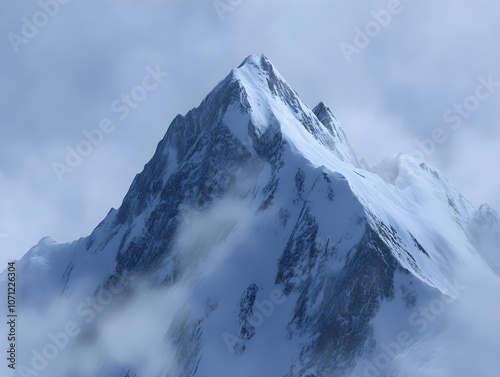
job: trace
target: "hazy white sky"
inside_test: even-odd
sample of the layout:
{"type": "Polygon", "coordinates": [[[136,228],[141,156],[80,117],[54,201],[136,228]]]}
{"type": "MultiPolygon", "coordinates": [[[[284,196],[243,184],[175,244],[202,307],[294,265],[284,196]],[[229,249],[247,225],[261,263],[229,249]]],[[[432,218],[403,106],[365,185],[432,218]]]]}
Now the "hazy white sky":
{"type": "Polygon", "coordinates": [[[213,87],[249,54],[266,54],[305,102],[312,106],[321,100],[331,107],[344,126],[359,156],[374,166],[385,156],[401,152],[415,152],[420,142],[433,136],[440,141],[433,150],[427,142],[428,161],[440,168],[476,207],[485,201],[500,210],[498,162],[500,158],[500,83],[500,52],[497,47],[500,30],[500,3],[492,0],[413,0],[358,1],[306,0],[220,0],[215,8],[213,0],[172,0],[164,1],[42,0],[38,2],[3,1],[0,22],[0,271],[8,258],[19,257],[46,234],[59,241],[69,241],[89,234],[112,207],[118,207],[132,180],[151,156],[174,116],[195,107],[213,87]],[[68,146],[75,149],[85,137],[82,132],[94,129],[109,118],[115,128],[60,182],[53,170],[53,161],[64,163],[68,146]],[[133,89],[139,85],[149,86],[149,90],[133,89]],[[371,35],[360,36],[360,29],[371,35]]]}

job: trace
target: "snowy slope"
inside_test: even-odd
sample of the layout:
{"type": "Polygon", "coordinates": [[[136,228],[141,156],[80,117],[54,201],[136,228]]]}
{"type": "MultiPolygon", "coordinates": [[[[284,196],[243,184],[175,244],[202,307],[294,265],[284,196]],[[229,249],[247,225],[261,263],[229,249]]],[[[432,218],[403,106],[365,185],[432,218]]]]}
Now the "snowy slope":
{"type": "MultiPolygon", "coordinates": [[[[321,103],[311,110],[290,87],[266,57],[250,56],[215,88],[198,107],[174,119],[151,160],[135,178],[119,209],[111,211],[91,235],[66,245],[45,238],[18,263],[21,308],[27,315],[26,326],[36,326],[27,317],[50,318],[56,311],[61,318],[23,336],[22,364],[31,368],[33,349],[41,349],[51,338],[44,334],[60,331],[61,325],[73,320],[82,331],[37,375],[46,376],[284,376],[291,377],[377,375],[405,376],[400,360],[416,361],[405,357],[445,330],[422,331],[423,319],[413,314],[418,308],[440,299],[460,297],[462,271],[471,266],[480,271],[498,271],[498,215],[485,206],[477,210],[434,168],[403,155],[388,158],[372,172],[361,169],[344,131],[329,108],[321,103]],[[411,334],[412,344],[396,351],[382,369],[379,356],[403,332],[411,334]],[[115,281],[123,281],[123,288],[104,305],[99,301],[115,281]]],[[[439,357],[441,351],[437,344],[430,357],[439,357]]]]}

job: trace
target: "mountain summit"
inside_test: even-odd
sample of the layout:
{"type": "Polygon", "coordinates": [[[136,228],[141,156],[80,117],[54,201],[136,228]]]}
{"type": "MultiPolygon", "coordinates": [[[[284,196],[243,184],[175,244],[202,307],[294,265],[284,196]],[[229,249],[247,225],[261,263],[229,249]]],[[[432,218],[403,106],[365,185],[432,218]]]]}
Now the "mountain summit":
{"type": "Polygon", "coordinates": [[[498,215],[486,205],[477,210],[433,167],[403,155],[389,158],[373,171],[362,170],[338,120],[323,102],[311,110],[296,94],[266,57],[250,56],[212,90],[198,107],[174,119],[144,170],[136,176],[119,209],[112,209],[91,235],[65,245],[44,238],[18,262],[19,312],[24,314],[20,369],[36,371],[39,376],[151,377],[170,376],[255,376],[272,377],[373,376],[412,377],[434,375],[448,366],[428,361],[440,359],[440,345],[415,358],[429,343],[446,333],[417,310],[434,302],[452,302],[466,289],[457,280],[464,268],[473,268],[492,275],[498,264],[498,215]],[[48,343],[60,348],[58,357],[44,354],[48,343]],[[488,243],[479,242],[483,233],[494,234],[488,243]],[[71,336],[64,325],[71,322],[71,336]]]}

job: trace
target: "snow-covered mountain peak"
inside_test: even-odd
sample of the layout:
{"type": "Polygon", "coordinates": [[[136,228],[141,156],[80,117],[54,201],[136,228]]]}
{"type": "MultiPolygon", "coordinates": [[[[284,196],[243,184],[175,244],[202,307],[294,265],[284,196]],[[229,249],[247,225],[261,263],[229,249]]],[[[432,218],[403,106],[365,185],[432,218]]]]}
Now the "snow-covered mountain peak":
{"type": "MultiPolygon", "coordinates": [[[[325,149],[343,162],[359,166],[357,159],[348,141],[344,131],[329,108],[322,103],[312,110],[303,102],[299,96],[290,86],[266,56],[259,57],[252,55],[245,59],[239,67],[233,70],[226,80],[237,83],[240,93],[237,97],[241,106],[234,106],[249,117],[252,131],[259,137],[267,133],[278,134],[290,143],[294,149],[307,155],[305,149],[325,149]]],[[[246,127],[234,128],[243,122],[235,122],[236,114],[229,114],[227,123],[232,125],[233,131],[244,144],[247,138],[246,127]]]]}
{"type": "Polygon", "coordinates": [[[323,101],[322,101],[316,105],[313,109],[313,111],[321,121],[326,118],[326,119],[330,120],[331,119],[336,120],[336,119],[332,111],[329,107],[325,105],[323,101]]]}
{"type": "Polygon", "coordinates": [[[500,216],[496,211],[487,204],[482,204],[475,212],[470,225],[471,235],[477,249],[481,254],[485,260],[496,273],[500,276],[500,251],[499,247],[500,243],[500,216]]]}
{"type": "Polygon", "coordinates": [[[418,187],[424,184],[432,186],[440,191],[453,192],[459,194],[452,184],[448,180],[437,168],[423,161],[417,159],[407,154],[399,154],[384,158],[380,164],[371,169],[371,170],[387,182],[403,189],[410,186],[414,187],[418,187]]]}
{"type": "Polygon", "coordinates": [[[255,55],[250,55],[235,69],[232,70],[229,77],[232,77],[240,83],[248,92],[252,92],[253,95],[257,89],[265,89],[263,94],[274,95],[284,94],[289,91],[294,92],[267,57],[263,55],[259,57],[255,55]]]}
{"type": "Polygon", "coordinates": [[[72,360],[84,359],[89,348],[101,356],[82,373],[64,357],[54,360],[41,376],[148,377],[165,376],[230,376],[343,377],[369,375],[365,366],[406,330],[420,346],[432,332],[420,334],[409,319],[444,296],[459,298],[458,270],[473,265],[500,271],[500,233],[483,224],[498,224],[498,215],[486,205],[476,211],[435,168],[402,154],[389,158],[372,171],[361,170],[341,126],[331,110],[322,101],[311,111],[265,56],[250,55],[209,93],[199,106],[173,120],[152,158],[135,178],[121,206],[109,213],[89,236],[64,245],[44,238],[19,261],[20,313],[36,310],[36,325],[50,323],[40,337],[23,340],[25,351],[46,345],[45,333],[60,333],[59,323],[39,319],[39,312],[48,312],[53,297],[91,303],[105,298],[112,291],[114,304],[76,320],[72,308],[67,316],[77,321],[83,330],[71,347],[72,360]],[[130,338],[133,353],[122,359],[123,339],[130,338]],[[115,292],[116,282],[124,282],[123,291],[115,292]],[[130,329],[146,330],[137,343],[137,332],[130,329]]]}
{"type": "Polygon", "coordinates": [[[336,156],[343,161],[353,164],[355,166],[359,166],[358,160],[354,151],[351,147],[345,132],[339,121],[335,117],[331,109],[321,102],[316,106],[314,107],[313,112],[321,123],[324,125],[333,138],[333,146],[336,156]]]}
{"type": "Polygon", "coordinates": [[[238,67],[237,69],[245,68],[245,69],[258,71],[263,70],[268,70],[274,68],[274,67],[268,58],[264,55],[259,56],[252,54],[248,56],[243,60],[243,61],[238,67]]]}
{"type": "Polygon", "coordinates": [[[53,238],[49,236],[45,236],[38,242],[37,246],[42,246],[46,245],[55,244],[58,242],[53,239],[53,238]]]}
{"type": "Polygon", "coordinates": [[[497,225],[500,223],[499,219],[500,219],[499,215],[492,207],[487,204],[482,204],[478,209],[475,214],[475,218],[478,223],[492,225],[497,225]]]}
{"type": "MultiPolygon", "coordinates": [[[[356,158],[341,127],[329,109],[324,105],[325,112],[318,112],[322,120],[305,104],[265,56],[250,55],[209,93],[199,106],[188,112],[185,116],[179,115],[174,119],[165,136],[158,146],[157,152],[148,165],[155,170],[155,176],[164,175],[163,183],[157,183],[154,187],[162,187],[175,167],[194,157],[190,152],[198,143],[205,145],[220,144],[219,149],[229,145],[235,148],[244,148],[249,154],[256,155],[262,153],[262,144],[276,145],[286,141],[298,153],[306,155],[311,151],[318,151],[322,155],[332,155],[342,161],[358,166],[356,158]]],[[[137,189],[130,190],[135,192],[144,191],[137,189]]]]}

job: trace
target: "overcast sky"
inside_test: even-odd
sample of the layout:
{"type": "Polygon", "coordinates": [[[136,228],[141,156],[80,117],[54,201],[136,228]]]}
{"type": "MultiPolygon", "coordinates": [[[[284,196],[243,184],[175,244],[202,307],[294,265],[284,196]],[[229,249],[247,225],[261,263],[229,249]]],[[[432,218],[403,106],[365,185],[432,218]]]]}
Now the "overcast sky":
{"type": "Polygon", "coordinates": [[[378,1],[286,0],[221,0],[214,6],[213,0],[117,1],[91,0],[62,0],[54,6],[53,0],[1,2],[0,20],[0,271],[8,258],[20,257],[43,236],[49,235],[58,241],[70,241],[89,234],[111,208],[119,206],[133,178],[150,158],[172,119],[198,105],[208,92],[249,54],[265,54],[310,107],[322,100],[330,106],[344,126],[359,156],[374,166],[386,155],[417,151],[416,140],[428,139],[434,134],[439,143],[433,152],[428,142],[426,159],[440,169],[476,207],[486,201],[499,211],[500,116],[500,57],[497,40],[500,33],[500,2],[492,0],[401,0],[399,7],[393,0],[378,1]],[[53,162],[65,163],[67,147],[76,148],[85,138],[82,132],[97,128],[108,117],[115,128],[103,137],[102,142],[69,173],[62,173],[62,182],[54,172],[53,162]],[[123,94],[128,95],[145,80],[150,90],[135,89],[135,100],[121,103],[123,94]],[[358,36],[363,29],[371,35],[358,36]],[[152,76],[150,70],[163,72],[152,76]],[[465,107],[454,109],[454,103],[465,107]]]}

